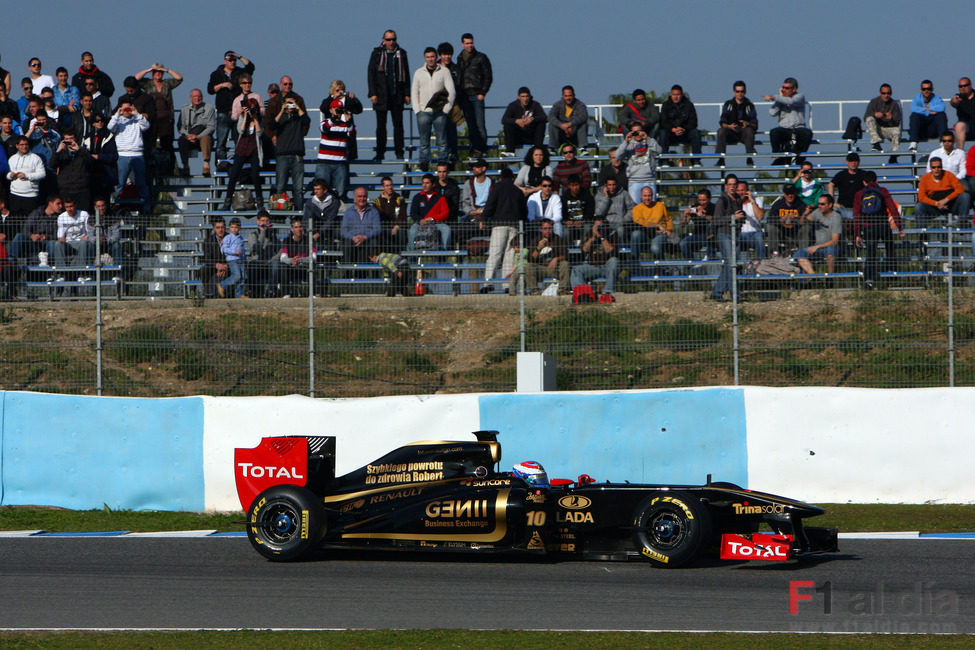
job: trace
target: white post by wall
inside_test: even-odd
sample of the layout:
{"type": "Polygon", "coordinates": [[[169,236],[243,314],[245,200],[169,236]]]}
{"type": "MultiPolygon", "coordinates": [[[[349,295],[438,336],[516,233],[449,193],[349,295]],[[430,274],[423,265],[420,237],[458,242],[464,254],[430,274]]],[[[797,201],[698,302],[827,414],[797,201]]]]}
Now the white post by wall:
{"type": "Polygon", "coordinates": [[[552,391],[556,389],[556,361],[554,357],[540,352],[517,352],[517,392],[533,392],[552,391]]]}

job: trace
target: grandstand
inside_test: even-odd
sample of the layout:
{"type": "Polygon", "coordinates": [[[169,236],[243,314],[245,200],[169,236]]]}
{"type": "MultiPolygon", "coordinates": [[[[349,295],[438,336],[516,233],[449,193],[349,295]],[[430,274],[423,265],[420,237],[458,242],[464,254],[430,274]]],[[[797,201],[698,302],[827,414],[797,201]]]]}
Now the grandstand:
{"type": "MultiPolygon", "coordinates": [[[[26,298],[87,298],[94,295],[95,277],[101,277],[100,289],[118,298],[186,298],[201,290],[203,244],[213,215],[230,217],[232,213],[220,210],[228,174],[216,171],[212,176],[166,177],[156,187],[155,214],[127,227],[126,256],[110,267],[57,269],[28,266],[26,298]]],[[[955,224],[935,223],[931,229],[913,229],[912,214],[919,180],[925,169],[927,154],[937,142],[922,143],[919,153],[902,149],[891,163],[891,152],[872,152],[867,142],[842,139],[848,117],[861,115],[868,100],[814,101],[807,120],[816,137],[805,155],[825,182],[845,166],[844,159],[849,150],[859,151],[862,168],[876,171],[880,184],[902,205],[909,237],[898,243],[900,266],[885,275],[891,286],[904,279],[909,286],[919,286],[950,269],[963,276],[971,276],[972,230],[967,219],[955,224]]],[[[720,103],[697,103],[697,110],[704,138],[704,153],[696,155],[680,151],[663,157],[658,172],[658,194],[673,215],[691,203],[698,189],[708,187],[717,195],[723,175],[730,172],[749,181],[755,193],[765,198],[766,209],[778,196],[783,181],[793,176],[798,166],[771,164],[780,154],[770,153],[767,132],[759,133],[754,165],[746,164],[744,148],[733,145],[724,156],[726,166],[716,167],[719,155],[712,153],[720,103]]],[[[415,269],[423,271],[421,281],[431,293],[475,293],[482,287],[485,246],[477,231],[452,224],[460,235],[451,250],[409,252],[415,269]]],[[[625,291],[702,289],[717,277],[718,263],[713,260],[683,259],[673,249],[664,261],[625,257],[623,282],[625,291]]],[[[318,242],[316,284],[319,294],[384,293],[385,283],[377,265],[349,264],[333,242],[318,242]]],[[[375,197],[381,176],[392,176],[397,191],[408,196],[419,188],[420,171],[415,160],[416,142],[410,127],[407,160],[361,160],[352,162],[349,191],[363,185],[375,197]]],[[[862,283],[864,262],[850,236],[843,238],[844,252],[834,275],[741,277],[766,283],[826,280],[831,287],[859,287],[862,283]]],[[[589,105],[592,122],[588,160],[594,170],[608,161],[608,152],[621,141],[618,132],[603,133],[602,125],[615,123],[617,105],[589,105]]],[[[359,119],[359,154],[365,159],[372,152],[368,109],[359,119]]],[[[315,165],[316,128],[306,139],[305,179],[310,182],[315,165]]],[[[520,158],[487,157],[490,175],[505,165],[520,166],[520,158]]],[[[296,212],[271,211],[281,235],[287,231],[282,225],[296,212]]],[[[499,125],[502,106],[487,107],[487,124],[499,125]]],[[[266,196],[273,190],[274,172],[261,172],[266,196]]],[[[255,227],[253,212],[239,214],[246,232],[255,227]]],[[[463,160],[451,176],[459,180],[470,174],[463,160]]],[[[769,103],[756,102],[761,117],[769,103]]],[[[309,110],[314,125],[318,120],[318,110],[309,110]]],[[[495,278],[493,284],[500,290],[504,278],[495,278]]],[[[749,257],[741,257],[742,273],[749,257]]],[[[909,100],[905,100],[905,116],[909,113],[909,100]]],[[[771,122],[766,116],[761,123],[767,127],[771,122]]]]}

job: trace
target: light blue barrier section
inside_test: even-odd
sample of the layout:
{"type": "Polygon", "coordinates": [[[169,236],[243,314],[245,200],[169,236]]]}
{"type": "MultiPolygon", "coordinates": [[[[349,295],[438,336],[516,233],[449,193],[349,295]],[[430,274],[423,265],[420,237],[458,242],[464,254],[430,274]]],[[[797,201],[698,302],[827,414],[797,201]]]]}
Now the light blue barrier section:
{"type": "Polygon", "coordinates": [[[201,398],[151,399],[110,398],[7,392],[2,394],[3,404],[0,436],[0,505],[44,504],[76,509],[114,508],[200,511],[204,508],[203,446],[203,402],[201,398]]]}
{"type": "Polygon", "coordinates": [[[599,481],[702,484],[710,472],[715,481],[728,481],[748,486],[745,407],[743,389],[704,389],[698,390],[588,394],[565,393],[513,394],[486,394],[479,397],[481,429],[499,429],[503,452],[502,470],[522,460],[538,460],[545,466],[549,477],[574,478],[581,473],[588,473],[599,481]]]}

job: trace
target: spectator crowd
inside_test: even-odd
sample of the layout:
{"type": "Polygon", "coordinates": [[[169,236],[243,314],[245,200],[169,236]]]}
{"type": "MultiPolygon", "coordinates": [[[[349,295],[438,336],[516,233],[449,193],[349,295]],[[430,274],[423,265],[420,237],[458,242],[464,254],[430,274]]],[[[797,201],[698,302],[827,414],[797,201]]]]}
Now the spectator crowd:
{"type": "MultiPolygon", "coordinates": [[[[229,49],[204,86],[189,90],[189,102],[177,108],[173,91],[184,82],[181,74],[157,61],[123,79],[120,90],[86,50],[74,75],[63,66],[45,75],[40,58],[30,57],[15,100],[10,83],[18,76],[0,66],[0,268],[9,286],[23,265],[90,266],[94,261],[94,210],[103,218],[104,251],[121,259],[118,225],[131,215],[152,213],[154,185],[167,176],[190,176],[190,158],[199,153],[203,177],[228,173],[222,210],[256,210],[257,231],[242,234],[240,219],[215,220],[204,249],[203,278],[209,292],[226,297],[290,295],[312,248],[340,248],[347,264],[379,264],[390,279],[389,291],[410,294],[414,277],[403,251],[443,250],[462,245],[486,253],[482,293],[500,289],[499,279],[509,280],[509,292],[523,277],[528,293],[540,293],[543,277],[557,280],[557,293],[588,293],[592,280],[602,278],[602,301],[611,303],[624,249],[632,259],[719,258],[724,262],[710,297],[721,301],[730,288],[732,260],[744,251],[757,260],[781,256],[811,274],[817,259],[832,274],[845,234],[867,253],[867,287],[875,286],[879,271],[892,265],[895,237],[903,237],[902,209],[852,151],[845,168],[828,180],[817,177],[814,165],[803,157],[815,139],[807,120],[808,102],[795,77],[786,78],[776,93],[760,95],[770,105],[768,139],[777,163],[800,166],[769,206],[734,174],[726,174],[717,197],[702,187],[693,204],[672,214],[658,195],[658,168],[678,144],[700,155],[704,135],[694,104],[677,83],[658,108],[643,89],[635,89],[616,113],[620,141],[603,167],[589,167],[589,110],[569,84],[547,112],[523,85],[503,112],[497,152],[501,172],[488,175],[489,140],[484,108],[494,80],[489,57],[475,47],[473,34],[463,33],[457,55],[449,42],[424,48],[421,65],[413,70],[394,30],[387,30],[369,56],[363,98],[335,79],[321,102],[313,181],[305,188],[305,139],[312,126],[306,101],[287,74],[261,92],[255,87],[255,62],[229,49]],[[387,125],[392,124],[392,153],[407,161],[403,113],[412,109],[418,128],[419,189],[410,196],[397,192],[392,177],[382,177],[378,196],[359,184],[349,197],[350,163],[360,160],[355,119],[369,104],[377,117],[373,162],[384,161],[389,151],[387,125]],[[261,170],[274,170],[270,207],[296,210],[285,237],[278,237],[264,199],[261,170]],[[467,125],[469,171],[461,183],[451,177],[460,161],[458,126],[467,125]],[[518,239],[518,221],[529,224],[523,242],[518,239]],[[243,179],[254,189],[237,188],[243,179]]],[[[975,190],[975,147],[965,150],[975,126],[975,93],[967,76],[948,100],[958,119],[949,126],[945,105],[929,79],[921,82],[906,120],[889,84],[883,83],[861,117],[872,151],[882,152],[886,141],[895,164],[906,127],[911,156],[922,141],[937,140],[919,184],[914,214],[917,227],[967,220],[975,190]]],[[[737,80],[715,126],[716,166],[724,170],[728,146],[743,145],[749,166],[754,165],[760,117],[743,81],[737,80]]]]}

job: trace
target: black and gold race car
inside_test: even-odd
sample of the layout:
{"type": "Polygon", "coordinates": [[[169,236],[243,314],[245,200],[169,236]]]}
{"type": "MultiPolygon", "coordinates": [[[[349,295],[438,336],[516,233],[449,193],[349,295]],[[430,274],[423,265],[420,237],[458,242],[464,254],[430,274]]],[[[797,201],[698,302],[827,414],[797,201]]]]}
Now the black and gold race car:
{"type": "Polygon", "coordinates": [[[265,437],[257,448],[235,450],[235,472],[238,495],[245,512],[248,537],[256,550],[271,561],[305,560],[319,549],[345,548],[459,552],[544,554],[562,558],[615,560],[644,558],[657,567],[675,567],[688,564],[708,549],[719,547],[722,559],[784,560],[837,551],[837,530],[804,526],[802,519],[823,514],[825,510],[809,504],[708,479],[704,485],[668,485],[597,482],[584,474],[575,480],[549,480],[539,462],[518,463],[511,472],[500,471],[501,448],[495,431],[478,431],[475,441],[424,441],[403,446],[348,474],[335,476],[335,438],[318,436],[265,437]]]}

